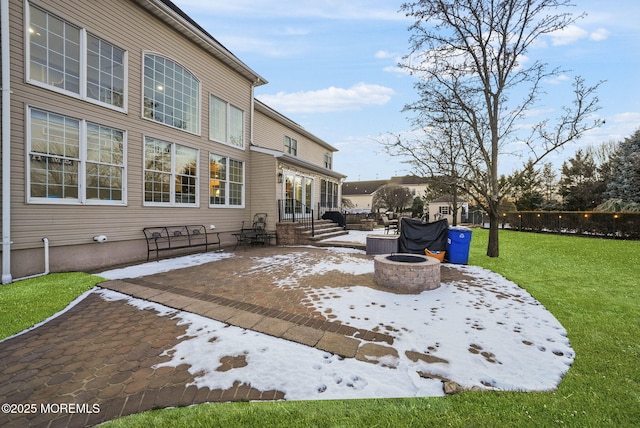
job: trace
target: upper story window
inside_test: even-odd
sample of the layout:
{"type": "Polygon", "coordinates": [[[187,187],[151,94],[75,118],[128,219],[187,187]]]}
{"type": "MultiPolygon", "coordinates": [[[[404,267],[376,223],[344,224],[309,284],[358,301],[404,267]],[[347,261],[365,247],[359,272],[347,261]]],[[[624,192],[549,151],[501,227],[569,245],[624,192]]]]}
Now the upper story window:
{"type": "Polygon", "coordinates": [[[125,111],[126,99],[126,51],[115,46],[41,9],[30,5],[28,11],[29,17],[28,36],[28,82],[120,110],[125,111]]]}
{"type": "Polygon", "coordinates": [[[125,163],[125,132],[120,130],[66,116],[30,108],[28,118],[29,125],[28,132],[29,171],[28,201],[33,202],[49,203],[96,204],[126,204],[125,189],[126,178],[125,163]]]}
{"type": "Polygon", "coordinates": [[[111,44],[91,34],[87,34],[87,97],[109,104],[120,107],[124,107],[124,97],[125,81],[124,77],[125,63],[125,52],[111,44]]]}
{"type": "Polygon", "coordinates": [[[193,74],[177,63],[160,55],[144,54],[144,84],[143,117],[180,129],[196,134],[199,134],[200,84],[193,74]]]}
{"type": "Polygon", "coordinates": [[[332,169],[332,158],[331,154],[328,154],[328,153],[324,155],[324,167],[328,169],[332,169]]]}
{"type": "Polygon", "coordinates": [[[210,139],[240,148],[244,148],[244,112],[240,109],[221,99],[212,95],[210,98],[210,139]]]}
{"type": "Polygon", "coordinates": [[[285,152],[294,156],[297,156],[297,140],[287,136],[285,136],[284,139],[285,152]]]}

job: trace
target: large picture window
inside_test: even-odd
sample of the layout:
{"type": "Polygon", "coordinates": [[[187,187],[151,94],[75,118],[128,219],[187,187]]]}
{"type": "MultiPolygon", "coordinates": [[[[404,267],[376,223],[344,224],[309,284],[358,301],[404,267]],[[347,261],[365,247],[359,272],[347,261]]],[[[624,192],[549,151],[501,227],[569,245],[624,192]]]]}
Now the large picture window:
{"type": "Polygon", "coordinates": [[[210,139],[240,148],[244,148],[244,111],[217,97],[211,95],[210,100],[210,139]]]}
{"type": "Polygon", "coordinates": [[[144,85],[143,116],[148,119],[196,134],[199,134],[199,116],[200,106],[199,102],[200,92],[200,84],[193,74],[174,61],[158,55],[146,54],[144,58],[144,85]]]}
{"type": "Polygon", "coordinates": [[[104,204],[122,204],[126,202],[124,193],[125,173],[125,135],[124,131],[77,119],[36,109],[29,109],[29,130],[28,134],[29,162],[29,177],[28,198],[29,202],[53,203],[104,204]]]}
{"type": "Polygon", "coordinates": [[[240,207],[244,206],[244,163],[230,158],[214,154],[210,154],[210,175],[209,179],[210,197],[210,205],[224,207],[224,206],[235,207],[240,207]]]}
{"type": "Polygon", "coordinates": [[[198,150],[181,145],[149,137],[145,137],[144,203],[151,205],[184,206],[198,206],[198,150]]]}
{"type": "Polygon", "coordinates": [[[28,9],[29,17],[28,36],[28,79],[30,83],[39,85],[74,96],[125,111],[126,93],[126,51],[107,42],[81,28],[75,26],[39,8],[30,5],[28,9]],[[86,69],[86,74],[80,71],[86,69]]]}

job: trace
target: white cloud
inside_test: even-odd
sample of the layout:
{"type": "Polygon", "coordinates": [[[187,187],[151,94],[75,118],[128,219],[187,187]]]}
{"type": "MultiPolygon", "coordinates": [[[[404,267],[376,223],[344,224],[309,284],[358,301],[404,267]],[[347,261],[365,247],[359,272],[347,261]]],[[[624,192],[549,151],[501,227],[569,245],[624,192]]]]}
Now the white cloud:
{"type": "Polygon", "coordinates": [[[376,59],[385,59],[394,58],[398,56],[398,54],[384,50],[379,50],[374,55],[376,59]]]}
{"type": "Polygon", "coordinates": [[[550,79],[549,80],[548,78],[547,83],[555,85],[563,83],[571,79],[570,78],[570,77],[564,74],[562,74],[550,79]]]}
{"type": "Polygon", "coordinates": [[[569,26],[561,30],[551,33],[552,43],[555,46],[562,46],[571,44],[581,39],[587,38],[589,35],[588,31],[575,25],[569,25],[569,26]]]}
{"type": "Polygon", "coordinates": [[[583,39],[589,39],[593,41],[601,41],[605,40],[609,37],[610,33],[606,28],[601,27],[591,32],[575,25],[571,25],[566,28],[552,33],[551,38],[552,44],[555,46],[562,46],[569,45],[583,39]]]}
{"type": "Polygon", "coordinates": [[[293,93],[280,92],[272,95],[261,95],[257,98],[279,111],[286,113],[311,113],[359,110],[365,107],[375,105],[383,105],[389,102],[395,93],[394,89],[374,84],[367,84],[362,82],[346,88],[331,87],[313,91],[301,91],[293,93]]]}
{"type": "Polygon", "coordinates": [[[591,33],[590,38],[591,40],[596,41],[602,41],[608,38],[610,34],[610,33],[607,29],[603,28],[600,28],[591,33]]]}

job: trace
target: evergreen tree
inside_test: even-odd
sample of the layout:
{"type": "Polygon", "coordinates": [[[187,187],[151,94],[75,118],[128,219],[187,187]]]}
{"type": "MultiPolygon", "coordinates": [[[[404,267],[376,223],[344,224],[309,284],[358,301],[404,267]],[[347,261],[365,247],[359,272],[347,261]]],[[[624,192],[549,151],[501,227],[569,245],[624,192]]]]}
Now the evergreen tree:
{"type": "Polygon", "coordinates": [[[624,203],[640,203],[640,130],[638,130],[631,136],[620,143],[612,161],[612,175],[606,189],[605,196],[606,199],[619,199],[624,203]]]}
{"type": "Polygon", "coordinates": [[[522,211],[529,211],[537,209],[542,205],[543,199],[543,179],[540,170],[536,169],[531,159],[525,165],[522,171],[517,171],[509,177],[510,184],[512,189],[511,194],[514,199],[517,210],[522,211]]]}
{"type": "Polygon", "coordinates": [[[602,195],[605,189],[605,184],[599,176],[597,166],[590,153],[578,150],[574,157],[563,163],[560,184],[560,193],[563,197],[563,201],[564,209],[571,211],[581,211],[595,209],[602,201],[602,195]]]}

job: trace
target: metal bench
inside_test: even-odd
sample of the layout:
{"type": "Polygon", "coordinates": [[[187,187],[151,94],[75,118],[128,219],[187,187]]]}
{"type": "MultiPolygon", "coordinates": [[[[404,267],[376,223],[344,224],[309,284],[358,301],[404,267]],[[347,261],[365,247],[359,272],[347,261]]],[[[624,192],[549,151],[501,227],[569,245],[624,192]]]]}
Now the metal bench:
{"type": "Polygon", "coordinates": [[[147,261],[152,251],[156,253],[156,260],[159,260],[159,252],[164,251],[200,247],[204,247],[206,253],[211,245],[217,245],[219,250],[221,250],[220,238],[218,232],[208,233],[204,225],[186,225],[182,226],[165,226],[147,227],[143,229],[147,244],[147,261]]]}

